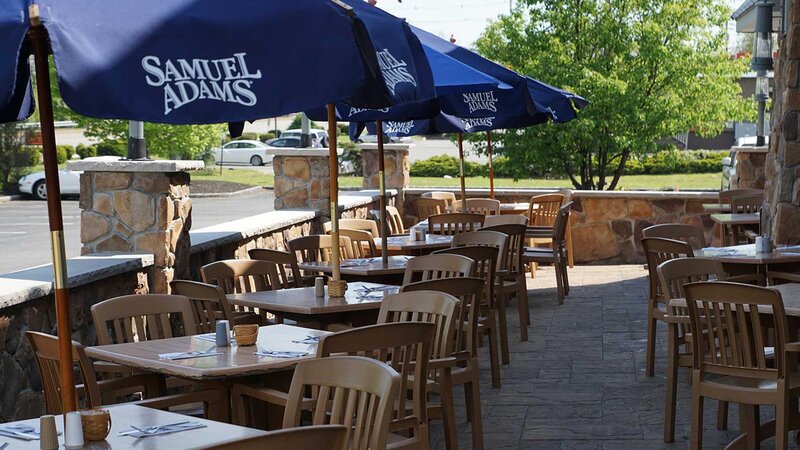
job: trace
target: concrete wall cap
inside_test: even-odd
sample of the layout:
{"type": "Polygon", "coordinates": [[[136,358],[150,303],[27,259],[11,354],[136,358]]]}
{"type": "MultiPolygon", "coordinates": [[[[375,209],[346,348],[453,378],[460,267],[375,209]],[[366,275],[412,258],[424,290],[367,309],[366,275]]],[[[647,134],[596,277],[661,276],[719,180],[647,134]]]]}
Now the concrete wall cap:
{"type": "Polygon", "coordinates": [[[115,161],[82,161],[72,161],[67,163],[67,169],[73,171],[96,172],[154,172],[169,173],[200,170],[204,169],[205,165],[203,161],[185,160],[163,160],[141,161],[127,161],[123,160],[115,161]]]}
{"type": "MultiPolygon", "coordinates": [[[[277,149],[270,148],[265,150],[267,155],[268,154],[276,156],[293,157],[298,157],[302,156],[309,157],[329,157],[330,153],[328,148],[299,148],[277,149]]],[[[337,150],[337,155],[343,155],[343,148],[339,147],[337,150]]]]}
{"type": "MultiPolygon", "coordinates": [[[[579,190],[572,190],[572,198],[627,198],[650,199],[689,199],[712,200],[718,199],[718,191],[601,191],[579,190]]],[[[495,189],[495,196],[530,196],[558,192],[558,189],[495,189]]],[[[419,195],[426,192],[437,191],[452,192],[460,195],[460,190],[456,188],[411,188],[403,191],[411,195],[419,195]]],[[[467,189],[467,196],[489,196],[489,189],[467,189]]]]}
{"type": "MultiPolygon", "coordinates": [[[[383,146],[385,151],[392,150],[392,151],[403,150],[409,150],[414,147],[414,144],[406,143],[388,143],[383,146]]],[[[363,150],[377,150],[379,144],[375,143],[361,143],[356,145],[363,150]]]]}
{"type": "MultiPolygon", "coordinates": [[[[117,275],[154,265],[154,258],[152,254],[91,254],[67,259],[68,287],[73,288],[117,275]]],[[[0,275],[0,309],[10,307],[32,299],[40,298],[53,293],[53,269],[52,264],[47,264],[0,275]]]]}

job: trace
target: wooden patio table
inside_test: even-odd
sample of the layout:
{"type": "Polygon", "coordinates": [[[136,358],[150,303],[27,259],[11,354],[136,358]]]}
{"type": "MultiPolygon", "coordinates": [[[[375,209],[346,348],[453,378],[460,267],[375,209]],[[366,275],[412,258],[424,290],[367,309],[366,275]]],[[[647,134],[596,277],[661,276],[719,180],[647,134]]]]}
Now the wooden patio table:
{"type": "MultiPolygon", "coordinates": [[[[130,404],[103,407],[111,412],[112,428],[106,440],[97,442],[87,442],[81,449],[86,450],[104,449],[125,450],[155,450],[172,449],[201,450],[224,444],[232,443],[245,439],[265,435],[264,431],[193,417],[130,404]],[[152,426],[172,424],[189,420],[206,426],[181,432],[137,438],[130,436],[119,436],[118,433],[131,430],[131,425],[142,429],[152,426]]],[[[9,450],[39,450],[41,443],[37,440],[24,441],[12,438],[0,437],[0,441],[9,442],[9,450]]],[[[39,429],[39,418],[0,424],[0,429],[11,425],[25,425],[39,429]]],[[[59,440],[63,444],[64,421],[62,416],[57,416],[55,421],[57,430],[61,433],[59,440]]]]}
{"type": "Polygon", "coordinates": [[[500,214],[518,214],[527,215],[529,208],[529,203],[523,203],[501,203],[500,208],[500,214]]]}
{"type": "MultiPolygon", "coordinates": [[[[218,390],[228,397],[233,383],[250,377],[272,375],[270,384],[287,388],[292,375],[285,371],[294,367],[298,361],[315,357],[317,343],[297,343],[292,341],[305,339],[309,336],[322,336],[330,333],[323,331],[287,325],[274,325],[260,328],[256,346],[245,346],[215,347],[212,335],[187,336],[174,338],[90,347],[85,348],[87,355],[93,359],[115,363],[164,376],[173,376],[199,382],[203,388],[218,390]],[[206,351],[211,349],[222,354],[197,358],[173,360],[160,358],[159,354],[198,351],[206,351]],[[257,355],[255,351],[279,351],[306,352],[308,355],[289,358],[283,358],[257,355]]],[[[230,403],[228,407],[209,414],[222,420],[230,420],[230,403]]],[[[271,415],[272,419],[282,414],[282,410],[271,415]]]]}
{"type": "MultiPolygon", "coordinates": [[[[342,260],[340,272],[343,278],[348,281],[370,281],[383,284],[398,284],[402,283],[402,278],[405,272],[406,263],[412,257],[408,256],[398,255],[398,256],[388,256],[388,263],[384,264],[381,257],[350,259],[342,260]]],[[[298,264],[299,268],[306,271],[319,272],[328,275],[332,273],[332,262],[306,262],[298,264]]]]}
{"type": "Polygon", "coordinates": [[[731,209],[730,204],[709,203],[707,204],[702,204],[702,206],[704,213],[709,214],[727,213],[731,213],[731,209]]]}
{"type": "Polygon", "coordinates": [[[776,248],[771,252],[763,253],[755,252],[755,244],[747,244],[724,247],[712,247],[704,248],[695,252],[695,256],[712,258],[722,262],[727,272],[733,275],[757,274],[763,279],[759,281],[767,282],[772,277],[787,279],[794,281],[800,281],[800,275],[794,275],[800,262],[800,246],[782,247],[776,248]]]}
{"type": "Polygon", "coordinates": [[[745,214],[720,213],[718,214],[713,214],[709,217],[716,223],[720,224],[720,241],[723,245],[727,245],[727,231],[728,227],[749,225],[758,225],[760,222],[760,217],[759,213],[745,214]]]}
{"type": "Polygon", "coordinates": [[[350,323],[362,325],[375,324],[384,294],[396,293],[400,288],[397,286],[363,282],[351,282],[348,287],[345,297],[328,297],[326,288],[326,297],[316,297],[314,287],[308,287],[227,295],[228,301],[233,305],[245,306],[264,310],[275,313],[280,316],[301,322],[317,322],[324,326],[333,323],[350,323]]]}
{"type": "MultiPolygon", "coordinates": [[[[387,250],[391,252],[399,252],[407,254],[419,255],[432,252],[433,251],[450,247],[452,243],[452,236],[437,235],[427,234],[425,240],[417,240],[413,237],[409,236],[392,236],[387,238],[387,250]]],[[[381,250],[382,246],[380,238],[376,238],[375,242],[377,250],[381,250]]],[[[427,222],[425,222],[425,226],[427,229],[427,222]]]]}

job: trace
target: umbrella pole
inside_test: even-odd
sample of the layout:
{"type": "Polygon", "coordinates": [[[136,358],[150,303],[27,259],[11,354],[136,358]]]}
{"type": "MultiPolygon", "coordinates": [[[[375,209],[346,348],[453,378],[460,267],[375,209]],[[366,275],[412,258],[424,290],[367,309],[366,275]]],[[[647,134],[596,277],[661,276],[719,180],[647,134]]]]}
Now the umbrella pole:
{"type": "Polygon", "coordinates": [[[56,157],[56,145],[54,129],[48,55],[48,38],[45,30],[41,25],[37,5],[31,5],[30,12],[31,27],[28,36],[34,52],[38,103],[42,135],[43,154],[47,194],[47,202],[53,261],[57,330],[59,347],[61,394],[64,413],[77,410],[74,382],[70,319],[67,283],[67,272],[58,168],[56,157]]]}
{"type": "Polygon", "coordinates": [[[385,161],[383,137],[382,124],[382,120],[376,120],[377,153],[379,176],[380,202],[381,244],[381,256],[384,266],[388,265],[388,241],[387,210],[387,202],[385,186],[385,161]]]}
{"type": "Polygon", "coordinates": [[[331,248],[332,256],[332,281],[338,281],[341,279],[340,266],[340,257],[338,215],[338,165],[337,142],[337,124],[335,107],[332,103],[327,106],[329,145],[330,197],[331,229],[330,233],[332,242],[331,248]]]}
{"type": "Polygon", "coordinates": [[[463,148],[463,135],[460,131],[457,135],[458,148],[460,163],[460,182],[462,207],[462,211],[466,211],[466,200],[465,177],[465,166],[463,148]]]}
{"type": "Polygon", "coordinates": [[[490,191],[490,198],[493,199],[495,198],[494,193],[494,174],[492,152],[492,145],[490,132],[486,130],[487,143],[489,171],[490,191]]]}

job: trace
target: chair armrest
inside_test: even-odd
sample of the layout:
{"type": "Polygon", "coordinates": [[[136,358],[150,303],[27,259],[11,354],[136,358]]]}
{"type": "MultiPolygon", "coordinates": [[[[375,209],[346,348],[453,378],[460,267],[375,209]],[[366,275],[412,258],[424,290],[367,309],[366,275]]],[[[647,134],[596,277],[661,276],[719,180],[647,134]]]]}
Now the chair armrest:
{"type": "Polygon", "coordinates": [[[104,361],[93,361],[93,367],[96,373],[106,374],[121,375],[141,374],[144,373],[142,370],[126,366],[116,363],[104,361]]]}
{"type": "Polygon", "coordinates": [[[170,407],[186,405],[194,403],[198,403],[211,404],[226,400],[219,391],[213,390],[202,390],[193,392],[177,394],[149,399],[133,403],[135,405],[147,407],[155,409],[166,409],[170,407]]]}
{"type": "Polygon", "coordinates": [[[780,280],[794,282],[800,282],[800,274],[796,274],[792,273],[775,271],[770,271],[767,273],[767,277],[773,280],[777,279],[780,280]]]}
{"type": "Polygon", "coordinates": [[[689,316],[680,315],[664,314],[661,319],[665,322],[669,324],[690,324],[690,320],[689,316]]]}
{"type": "Polygon", "coordinates": [[[800,353],[800,342],[791,342],[785,344],[784,348],[786,352],[799,353],[800,353]]]}

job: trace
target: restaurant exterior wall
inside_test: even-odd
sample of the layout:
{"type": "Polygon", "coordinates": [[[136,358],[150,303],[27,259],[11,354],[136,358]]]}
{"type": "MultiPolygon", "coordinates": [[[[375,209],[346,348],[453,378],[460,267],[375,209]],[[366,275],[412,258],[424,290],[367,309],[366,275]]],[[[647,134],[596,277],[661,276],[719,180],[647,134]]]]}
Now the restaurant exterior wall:
{"type": "MultiPolygon", "coordinates": [[[[704,227],[707,242],[717,244],[719,231],[708,215],[703,213],[701,204],[715,202],[718,197],[716,193],[692,192],[628,191],[601,192],[597,191],[573,191],[573,205],[571,219],[573,246],[576,262],[583,264],[602,264],[643,263],[644,257],[640,242],[642,229],[658,223],[685,223],[704,227]]],[[[505,203],[528,202],[532,196],[553,191],[525,190],[495,190],[495,198],[505,203]]],[[[413,200],[430,189],[410,189],[405,192],[406,211],[413,212],[413,200]]],[[[467,197],[488,197],[488,190],[470,190],[467,197]]]]}

